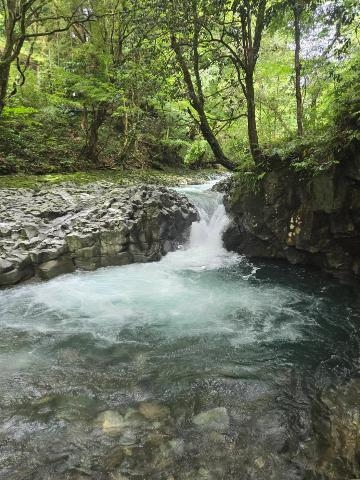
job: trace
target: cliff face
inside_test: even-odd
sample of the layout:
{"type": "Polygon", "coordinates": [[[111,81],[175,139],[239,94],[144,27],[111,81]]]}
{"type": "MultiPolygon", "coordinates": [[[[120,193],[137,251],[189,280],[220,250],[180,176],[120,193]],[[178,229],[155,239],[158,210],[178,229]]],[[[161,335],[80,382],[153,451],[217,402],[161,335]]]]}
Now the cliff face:
{"type": "Polygon", "coordinates": [[[256,191],[234,180],[225,197],[226,206],[233,219],[230,226],[223,236],[226,248],[254,257],[281,258],[295,264],[306,264],[318,267],[345,281],[360,280],[360,154],[354,154],[343,160],[336,168],[307,179],[289,166],[279,162],[260,180],[256,191]]]}

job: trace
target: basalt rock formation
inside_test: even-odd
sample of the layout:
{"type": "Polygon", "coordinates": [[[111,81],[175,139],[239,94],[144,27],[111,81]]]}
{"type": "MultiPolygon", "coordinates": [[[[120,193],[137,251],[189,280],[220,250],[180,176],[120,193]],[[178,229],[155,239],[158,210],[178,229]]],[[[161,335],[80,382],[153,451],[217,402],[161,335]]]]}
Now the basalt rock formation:
{"type": "Polygon", "coordinates": [[[103,267],[158,260],[166,253],[176,248],[187,240],[192,222],[198,219],[198,212],[185,197],[175,192],[162,187],[141,186],[131,187],[115,187],[110,184],[95,184],[88,186],[73,186],[46,188],[36,191],[28,189],[4,189],[0,191],[0,286],[13,285],[33,277],[46,280],[61,274],[72,272],[77,269],[92,270],[103,267]]]}
{"type": "Polygon", "coordinates": [[[351,155],[330,171],[322,172],[312,177],[296,172],[287,162],[279,162],[269,168],[267,173],[260,178],[255,188],[244,182],[233,180],[228,184],[225,199],[226,207],[232,218],[232,223],[223,236],[226,248],[253,257],[285,259],[294,264],[305,264],[317,267],[345,281],[358,281],[360,277],[360,155],[351,155]]]}

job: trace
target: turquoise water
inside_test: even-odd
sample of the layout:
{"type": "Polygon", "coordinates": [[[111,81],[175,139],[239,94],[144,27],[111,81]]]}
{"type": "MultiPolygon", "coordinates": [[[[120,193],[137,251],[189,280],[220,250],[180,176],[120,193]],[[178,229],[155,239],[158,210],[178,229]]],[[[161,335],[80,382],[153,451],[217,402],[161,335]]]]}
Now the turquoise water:
{"type": "Polygon", "coordinates": [[[132,265],[64,276],[45,283],[28,285],[0,292],[0,479],[165,479],[169,480],[202,479],[286,480],[323,477],[308,476],[314,463],[313,401],[318,391],[339,385],[357,373],[359,314],[358,301],[352,291],[316,273],[283,265],[249,261],[222,248],[221,234],[228,221],[219,194],[208,191],[208,185],[183,188],[199,208],[201,221],[193,226],[190,243],[156,263],[132,265]]]}

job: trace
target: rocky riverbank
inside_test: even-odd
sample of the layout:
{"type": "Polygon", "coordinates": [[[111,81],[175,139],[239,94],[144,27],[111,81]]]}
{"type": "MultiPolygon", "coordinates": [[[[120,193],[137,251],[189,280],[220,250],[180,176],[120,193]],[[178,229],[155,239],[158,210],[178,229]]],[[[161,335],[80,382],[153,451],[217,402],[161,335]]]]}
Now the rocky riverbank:
{"type": "Polygon", "coordinates": [[[332,169],[310,177],[296,171],[285,161],[269,166],[268,171],[257,179],[257,183],[245,182],[240,179],[232,181],[231,185],[227,187],[226,206],[232,217],[232,223],[224,235],[225,246],[229,249],[253,257],[285,259],[294,264],[303,264],[317,267],[345,281],[359,281],[360,277],[360,157],[351,156],[332,169]]]}
{"type": "Polygon", "coordinates": [[[313,409],[313,426],[316,440],[315,445],[317,462],[315,466],[313,478],[323,478],[327,480],[350,479],[358,479],[360,475],[359,447],[360,413],[359,400],[360,386],[359,379],[355,378],[343,385],[323,391],[317,397],[313,409]]]}
{"type": "Polygon", "coordinates": [[[187,240],[192,222],[198,218],[198,214],[187,198],[165,188],[141,185],[133,187],[116,187],[112,184],[100,183],[89,185],[60,186],[36,190],[26,189],[0,189],[0,286],[10,286],[31,278],[47,280],[61,274],[73,272],[77,269],[91,270],[101,267],[159,260],[161,256],[174,249],[187,240]]]}

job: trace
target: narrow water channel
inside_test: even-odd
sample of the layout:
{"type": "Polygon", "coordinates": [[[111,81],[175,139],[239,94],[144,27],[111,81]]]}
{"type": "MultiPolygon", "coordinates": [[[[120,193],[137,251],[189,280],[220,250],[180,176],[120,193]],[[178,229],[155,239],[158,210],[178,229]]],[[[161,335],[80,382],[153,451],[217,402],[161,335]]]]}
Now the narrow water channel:
{"type": "Polygon", "coordinates": [[[319,392],[338,387],[357,374],[359,314],[357,302],[353,291],[321,275],[285,265],[251,261],[223,249],[221,235],[228,221],[220,194],[210,191],[211,184],[181,188],[198,208],[202,220],[193,225],[189,243],[156,263],[131,265],[63,276],[46,283],[26,285],[0,292],[0,478],[12,480],[80,479],[133,480],[147,479],[182,480],[292,480],[325,478],[312,473],[318,460],[317,438],[319,426],[314,427],[314,411],[319,392]]]}

